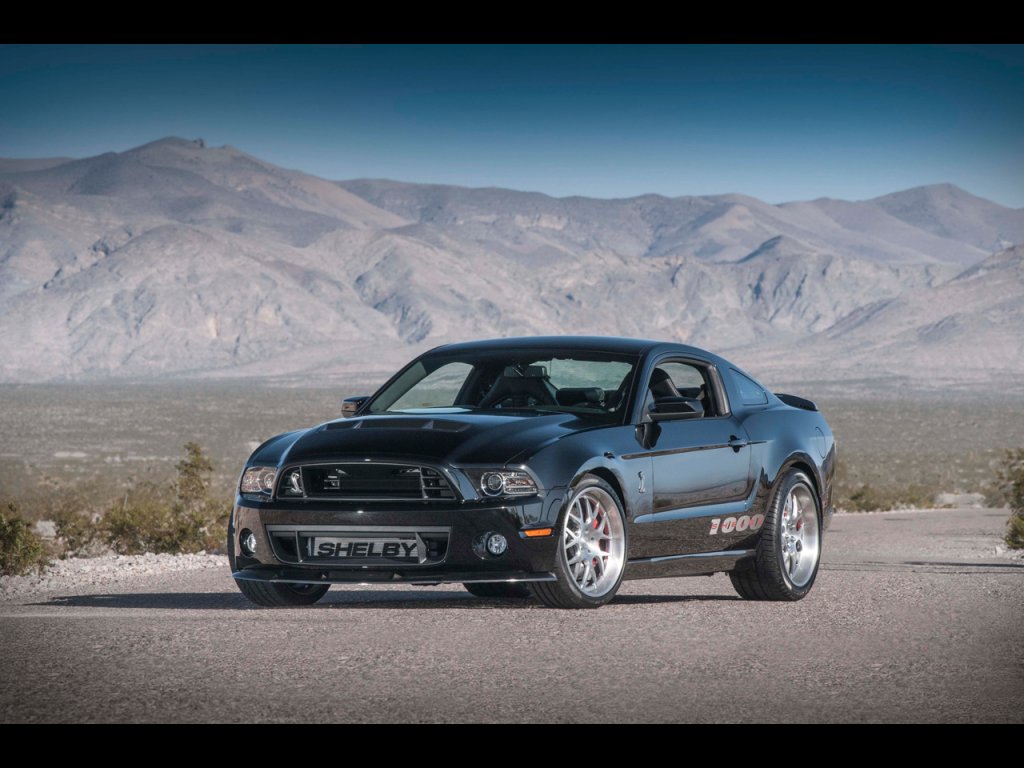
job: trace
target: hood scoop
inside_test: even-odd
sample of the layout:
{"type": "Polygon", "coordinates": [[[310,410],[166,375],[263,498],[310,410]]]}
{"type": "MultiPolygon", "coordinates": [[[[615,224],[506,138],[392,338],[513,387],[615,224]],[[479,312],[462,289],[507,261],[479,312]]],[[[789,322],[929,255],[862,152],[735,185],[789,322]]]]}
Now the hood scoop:
{"type": "Polygon", "coordinates": [[[449,420],[422,418],[397,418],[385,417],[377,419],[355,419],[331,422],[324,426],[325,430],[351,429],[370,430],[385,429],[404,430],[424,430],[453,433],[463,432],[471,427],[469,423],[449,420]]]}

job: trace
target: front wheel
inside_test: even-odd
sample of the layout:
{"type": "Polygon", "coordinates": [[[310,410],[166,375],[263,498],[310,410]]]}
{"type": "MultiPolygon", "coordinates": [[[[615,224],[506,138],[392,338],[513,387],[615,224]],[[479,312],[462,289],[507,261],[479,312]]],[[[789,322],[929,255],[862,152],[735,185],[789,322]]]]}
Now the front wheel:
{"type": "Polygon", "coordinates": [[[791,470],[779,480],[778,490],[771,501],[757,549],[754,567],[748,570],[730,572],[730,579],[738,594],[745,599],[760,600],[793,601],[801,599],[808,594],[815,580],[820,560],[821,543],[820,506],[812,483],[806,474],[797,470],[791,470]]]}
{"type": "Polygon", "coordinates": [[[536,597],[548,607],[574,609],[599,607],[612,599],[620,586],[625,569],[627,540],[623,507],[615,491],[601,478],[588,474],[574,488],[562,520],[555,566],[556,582],[532,582],[530,587],[536,597]]]}
{"type": "Polygon", "coordinates": [[[238,579],[236,583],[240,591],[252,602],[263,607],[295,607],[312,605],[321,599],[329,590],[329,585],[273,583],[244,580],[238,579]]]}

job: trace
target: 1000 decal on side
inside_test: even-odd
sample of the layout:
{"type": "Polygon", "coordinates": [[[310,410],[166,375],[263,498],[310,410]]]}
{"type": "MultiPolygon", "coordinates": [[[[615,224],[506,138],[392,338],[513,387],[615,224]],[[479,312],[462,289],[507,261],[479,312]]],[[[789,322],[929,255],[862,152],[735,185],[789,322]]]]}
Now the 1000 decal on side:
{"type": "Polygon", "coordinates": [[[736,517],[719,518],[715,518],[711,520],[709,535],[716,535],[721,531],[722,533],[741,532],[748,530],[753,531],[757,530],[763,525],[764,519],[764,514],[756,514],[752,516],[744,515],[736,517]]]}

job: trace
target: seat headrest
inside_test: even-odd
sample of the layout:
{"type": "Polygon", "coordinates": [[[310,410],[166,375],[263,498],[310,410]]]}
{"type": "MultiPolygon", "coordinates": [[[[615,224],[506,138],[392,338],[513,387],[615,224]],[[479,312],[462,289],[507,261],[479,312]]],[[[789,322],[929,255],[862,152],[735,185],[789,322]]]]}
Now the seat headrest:
{"type": "Polygon", "coordinates": [[[603,390],[597,387],[588,387],[586,388],[565,388],[559,389],[556,393],[556,399],[559,405],[566,406],[573,406],[581,404],[600,404],[604,394],[603,390]]]}
{"type": "Polygon", "coordinates": [[[682,396],[669,375],[662,368],[655,368],[652,373],[649,388],[655,397],[677,397],[682,396]]]}

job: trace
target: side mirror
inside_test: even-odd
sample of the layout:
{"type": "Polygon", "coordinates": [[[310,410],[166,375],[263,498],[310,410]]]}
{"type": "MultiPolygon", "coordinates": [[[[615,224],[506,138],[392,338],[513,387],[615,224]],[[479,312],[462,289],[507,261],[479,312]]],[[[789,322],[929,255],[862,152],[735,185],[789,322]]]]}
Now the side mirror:
{"type": "Polygon", "coordinates": [[[704,409],[700,400],[694,398],[669,396],[656,399],[649,407],[649,413],[651,420],[655,422],[699,418],[704,416],[704,409]]]}
{"type": "Polygon", "coordinates": [[[342,410],[342,416],[345,418],[349,418],[355,416],[357,412],[369,398],[369,396],[356,396],[343,399],[342,410]]]}

